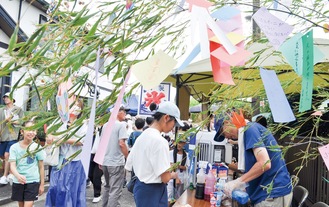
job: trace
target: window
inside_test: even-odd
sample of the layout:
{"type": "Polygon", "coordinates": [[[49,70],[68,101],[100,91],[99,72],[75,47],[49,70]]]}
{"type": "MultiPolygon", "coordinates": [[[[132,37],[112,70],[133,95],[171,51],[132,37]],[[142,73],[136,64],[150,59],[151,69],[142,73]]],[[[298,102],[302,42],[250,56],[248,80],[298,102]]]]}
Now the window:
{"type": "Polygon", "coordinates": [[[39,16],[39,24],[43,24],[47,22],[48,20],[46,19],[48,18],[43,15],[41,13],[39,16]]]}

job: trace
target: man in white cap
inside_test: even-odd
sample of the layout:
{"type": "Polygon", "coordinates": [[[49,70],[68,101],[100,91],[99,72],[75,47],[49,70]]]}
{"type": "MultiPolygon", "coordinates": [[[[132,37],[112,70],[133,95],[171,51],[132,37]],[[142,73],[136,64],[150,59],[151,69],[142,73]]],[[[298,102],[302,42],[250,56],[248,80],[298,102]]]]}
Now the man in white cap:
{"type": "Polygon", "coordinates": [[[170,179],[177,178],[177,174],[174,169],[170,170],[170,159],[168,142],[165,138],[161,136],[162,132],[167,133],[172,130],[176,126],[183,126],[183,123],[180,119],[180,112],[178,108],[174,103],[168,102],[161,103],[153,116],[154,120],[153,124],[140,135],[136,141],[133,148],[128,156],[125,168],[130,171],[133,169],[137,178],[133,191],[135,202],[137,207],[147,207],[149,206],[168,207],[168,198],[166,184],[170,179]]]}
{"type": "Polygon", "coordinates": [[[18,120],[23,117],[23,110],[19,107],[14,105],[15,101],[15,99],[11,99],[9,91],[2,96],[5,106],[6,107],[1,108],[0,111],[0,156],[4,156],[4,174],[0,179],[0,184],[4,184],[4,185],[8,184],[9,178],[8,173],[9,175],[9,161],[8,163],[9,155],[9,150],[12,145],[17,142],[18,138],[19,131],[19,127],[17,125],[19,124],[18,120]]]}

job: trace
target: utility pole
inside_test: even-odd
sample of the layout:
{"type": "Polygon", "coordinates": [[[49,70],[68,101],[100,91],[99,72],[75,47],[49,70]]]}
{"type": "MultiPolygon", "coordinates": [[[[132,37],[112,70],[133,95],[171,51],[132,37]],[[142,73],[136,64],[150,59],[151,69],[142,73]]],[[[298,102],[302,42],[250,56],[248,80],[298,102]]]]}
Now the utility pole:
{"type": "MultiPolygon", "coordinates": [[[[252,40],[253,42],[257,42],[260,39],[261,35],[261,31],[259,27],[254,20],[253,22],[252,20],[252,40]]],[[[252,101],[251,106],[253,111],[252,112],[253,115],[256,115],[260,113],[260,100],[258,96],[256,97],[252,97],[252,101]]],[[[253,0],[253,14],[255,14],[260,7],[260,0],[253,0]]]]}

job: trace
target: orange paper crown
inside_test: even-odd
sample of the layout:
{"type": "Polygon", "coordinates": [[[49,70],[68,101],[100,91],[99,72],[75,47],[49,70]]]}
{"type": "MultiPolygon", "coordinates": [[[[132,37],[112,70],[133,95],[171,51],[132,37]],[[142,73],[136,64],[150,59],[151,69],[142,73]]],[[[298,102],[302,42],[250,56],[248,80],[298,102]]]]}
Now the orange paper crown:
{"type": "Polygon", "coordinates": [[[246,126],[246,123],[245,118],[244,118],[242,109],[240,109],[240,114],[237,114],[239,113],[233,111],[230,118],[233,124],[238,128],[240,128],[246,126]]]}

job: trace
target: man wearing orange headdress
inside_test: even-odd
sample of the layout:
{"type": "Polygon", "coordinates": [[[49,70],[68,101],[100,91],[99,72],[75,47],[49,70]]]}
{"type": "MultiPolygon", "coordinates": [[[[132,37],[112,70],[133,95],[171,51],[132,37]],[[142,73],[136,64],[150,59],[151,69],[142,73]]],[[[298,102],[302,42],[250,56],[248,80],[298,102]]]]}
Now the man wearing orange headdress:
{"type": "Polygon", "coordinates": [[[243,175],[237,179],[226,183],[224,187],[224,191],[230,198],[232,195],[232,191],[246,187],[247,192],[249,195],[251,203],[256,207],[271,206],[276,206],[283,207],[290,206],[292,198],[292,188],[290,176],[283,158],[281,150],[272,134],[264,127],[258,123],[250,122],[246,122],[241,111],[240,114],[233,112],[230,120],[224,120],[216,134],[215,141],[222,141],[226,138],[231,139],[238,139],[240,152],[239,153],[239,170],[244,171],[243,175]]]}

